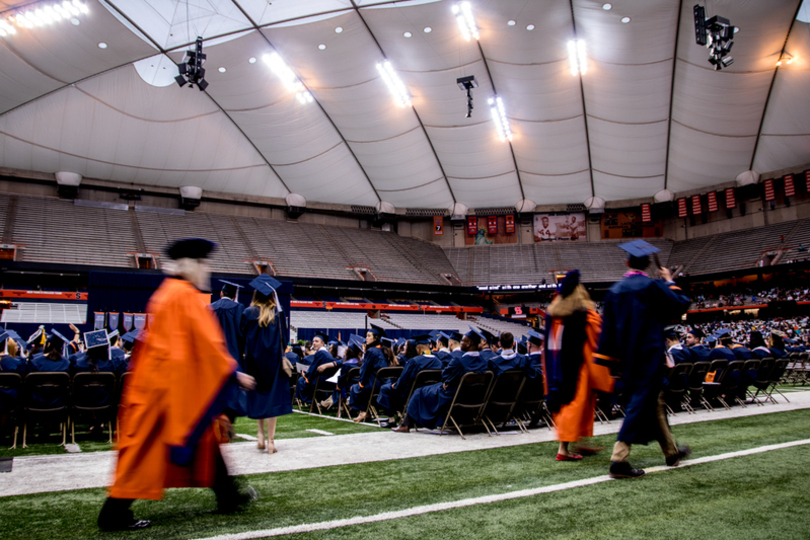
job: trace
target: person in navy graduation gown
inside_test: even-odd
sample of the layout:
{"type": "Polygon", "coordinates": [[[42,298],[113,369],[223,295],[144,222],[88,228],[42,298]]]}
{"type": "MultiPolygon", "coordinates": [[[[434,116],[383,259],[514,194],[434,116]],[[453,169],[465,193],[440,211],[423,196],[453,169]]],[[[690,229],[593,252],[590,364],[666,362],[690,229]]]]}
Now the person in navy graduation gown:
{"type": "Polygon", "coordinates": [[[668,466],[676,466],[689,452],[688,447],[677,447],[668,425],[662,391],[663,381],[666,371],[664,328],[669,322],[680,317],[689,307],[691,300],[682,293],[672,280],[668,268],[659,268],[661,279],[652,279],[643,272],[650,264],[650,255],[661,251],[641,239],[618,245],[629,254],[626,263],[629,269],[622,280],[612,285],[605,297],[603,323],[598,352],[594,354],[596,362],[607,366],[622,378],[619,402],[623,405],[626,415],[614,446],[609,473],[614,478],[628,478],[644,476],[644,470],[631,468],[628,459],[632,444],[646,444],[653,439],[659,442],[668,466]]]}
{"type": "MultiPolygon", "coordinates": [[[[5,373],[16,373],[24,378],[28,371],[28,365],[24,358],[19,357],[20,352],[20,348],[7,332],[0,330],[0,372],[5,373]]],[[[0,428],[4,424],[7,412],[12,409],[17,400],[18,392],[16,389],[6,389],[4,388],[0,390],[0,428]]]]}
{"type": "Polygon", "coordinates": [[[303,403],[310,404],[312,397],[318,378],[323,377],[330,377],[336,368],[340,366],[340,361],[331,355],[326,345],[329,340],[328,336],[321,332],[317,332],[313,338],[311,344],[315,354],[310,356],[311,360],[308,370],[298,379],[296,386],[296,399],[303,403]]]}
{"type": "MultiPolygon", "coordinates": [[[[56,372],[69,373],[70,367],[70,360],[63,356],[62,351],[68,340],[53,330],[51,334],[46,337],[46,341],[41,352],[35,354],[29,361],[29,372],[56,372]]],[[[31,399],[41,407],[46,408],[57,408],[67,404],[67,394],[48,388],[41,387],[31,394],[31,399]]]]}
{"type": "Polygon", "coordinates": [[[771,352],[766,343],[761,332],[755,330],[750,332],[749,341],[749,348],[751,351],[753,358],[760,359],[772,356],[771,352]]]}
{"type": "Polygon", "coordinates": [[[465,354],[461,349],[461,342],[463,338],[462,334],[460,332],[452,331],[448,333],[449,339],[448,347],[452,356],[456,358],[460,358],[465,354]]]}
{"type": "Polygon", "coordinates": [[[481,358],[478,349],[484,338],[473,328],[462,337],[461,349],[465,354],[460,358],[454,358],[442,373],[442,382],[436,384],[423,387],[415,391],[408,404],[406,416],[400,426],[393,430],[396,432],[409,432],[412,425],[417,425],[432,429],[442,422],[455,393],[461,380],[466,373],[484,373],[488,367],[486,361],[481,358]]]}
{"type": "Polygon", "coordinates": [[[665,328],[664,333],[667,354],[674,365],[685,363],[694,363],[694,355],[689,347],[684,347],[680,340],[679,332],[675,325],[665,328]]]}
{"type": "MultiPolygon", "coordinates": [[[[387,339],[384,328],[371,324],[366,336],[366,348],[360,373],[359,381],[352,386],[349,391],[349,405],[352,410],[361,411],[354,421],[358,423],[366,420],[366,407],[373,391],[377,373],[381,369],[387,367],[393,362],[394,358],[388,358],[383,349],[382,339],[387,339]]],[[[389,351],[392,344],[392,341],[389,346],[389,351]]]]}
{"type": "Polygon", "coordinates": [[[715,346],[710,352],[708,359],[709,361],[720,360],[727,360],[729,363],[736,360],[736,357],[734,353],[730,348],[731,342],[732,341],[730,333],[727,329],[720,329],[715,336],[717,339],[715,346]]]}
{"type": "Polygon", "coordinates": [[[534,379],[543,376],[543,358],[545,339],[544,333],[540,333],[530,328],[527,332],[527,339],[526,343],[527,353],[524,366],[526,376],[530,379],[534,379]]]}
{"type": "Polygon", "coordinates": [[[450,337],[446,332],[441,332],[436,336],[437,342],[437,349],[434,354],[441,362],[443,367],[445,367],[453,357],[449,345],[450,337]]]}
{"type": "Polygon", "coordinates": [[[249,418],[258,420],[258,436],[257,447],[271,454],[277,451],[274,442],[277,417],[292,413],[290,382],[288,376],[283,370],[282,356],[287,338],[284,312],[280,308],[276,292],[281,283],[266,274],[262,274],[249,283],[254,291],[251,305],[243,312],[239,329],[244,338],[244,371],[256,379],[256,388],[246,395],[246,411],[249,418]]]}
{"type": "Polygon", "coordinates": [[[703,339],[706,337],[704,332],[698,328],[693,328],[687,332],[685,342],[692,355],[692,362],[707,361],[710,353],[710,348],[703,344],[703,339]]]}
{"type": "Polygon", "coordinates": [[[769,344],[770,356],[776,359],[786,357],[787,355],[785,351],[785,344],[784,340],[788,335],[779,330],[773,330],[770,335],[769,344]]]}
{"type": "Polygon", "coordinates": [[[509,370],[525,370],[525,357],[517,353],[514,348],[515,342],[513,334],[509,332],[500,333],[499,339],[499,343],[502,349],[500,354],[488,360],[488,369],[493,372],[495,379],[502,373],[509,370]]]}
{"type": "Polygon", "coordinates": [[[479,353],[482,359],[488,362],[492,359],[498,356],[498,337],[487,330],[479,328],[478,330],[484,339],[479,353]]]}
{"type": "Polygon", "coordinates": [[[409,361],[396,381],[387,382],[381,386],[377,400],[380,407],[388,416],[388,420],[380,425],[384,428],[395,427],[395,414],[403,408],[414,381],[419,372],[426,370],[443,370],[443,364],[436,355],[432,355],[427,334],[412,337],[416,344],[418,355],[409,361]]]}
{"type": "MultiPolygon", "coordinates": [[[[237,301],[240,285],[220,279],[223,285],[220,294],[220,299],[212,303],[209,307],[215,315],[223,331],[228,351],[237,362],[239,366],[237,371],[245,372],[243,356],[244,348],[244,336],[241,329],[242,316],[246,306],[237,301]]],[[[246,394],[239,385],[229,385],[227,392],[225,413],[232,423],[237,416],[246,416],[246,394]]]]}

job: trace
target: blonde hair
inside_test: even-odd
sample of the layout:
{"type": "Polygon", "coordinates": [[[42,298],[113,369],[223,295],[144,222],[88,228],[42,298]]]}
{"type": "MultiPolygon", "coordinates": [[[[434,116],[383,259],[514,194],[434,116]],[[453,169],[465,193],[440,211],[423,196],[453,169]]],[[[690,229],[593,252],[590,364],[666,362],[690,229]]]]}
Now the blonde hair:
{"type": "Polygon", "coordinates": [[[275,319],[276,305],[274,297],[271,296],[267,297],[258,294],[258,292],[254,292],[253,298],[251,302],[251,306],[256,306],[260,308],[258,323],[260,327],[268,327],[275,319]]]}

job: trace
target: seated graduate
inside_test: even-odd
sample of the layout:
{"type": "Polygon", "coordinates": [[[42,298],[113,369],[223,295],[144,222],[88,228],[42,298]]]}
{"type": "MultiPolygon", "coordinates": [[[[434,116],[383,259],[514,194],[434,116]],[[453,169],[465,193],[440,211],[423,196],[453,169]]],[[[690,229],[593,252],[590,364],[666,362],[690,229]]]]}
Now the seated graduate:
{"type": "Polygon", "coordinates": [[[732,340],[729,330],[724,328],[720,328],[715,335],[716,341],[714,348],[710,350],[709,361],[720,360],[726,360],[729,362],[735,361],[736,357],[733,351],[729,348],[732,340]]]}
{"type": "Polygon", "coordinates": [[[412,339],[401,338],[393,345],[401,349],[402,353],[397,356],[397,364],[399,365],[406,366],[408,362],[419,354],[417,351],[416,344],[412,339]]]}
{"type": "Polygon", "coordinates": [[[287,347],[285,351],[285,356],[293,367],[294,366],[299,363],[303,363],[303,351],[299,345],[295,344],[287,347]]]}
{"type": "Polygon", "coordinates": [[[753,355],[750,349],[749,349],[742,344],[733,340],[729,346],[729,347],[737,360],[745,360],[753,358],[753,355]]]}
{"type": "Polygon", "coordinates": [[[70,372],[72,376],[77,373],[96,372],[110,372],[118,376],[125,372],[127,365],[123,358],[117,359],[113,357],[113,348],[110,346],[109,337],[105,329],[84,333],[85,345],[85,350],[70,357],[70,372]]]}
{"type": "Polygon", "coordinates": [[[125,351],[120,346],[121,342],[121,338],[117,329],[112,332],[108,333],[110,359],[114,362],[117,367],[122,365],[121,372],[125,371],[127,362],[125,351]]]}
{"type": "Polygon", "coordinates": [[[26,343],[29,362],[33,357],[42,352],[48,337],[44,325],[40,325],[36,331],[29,337],[26,343]]]}
{"type": "Polygon", "coordinates": [[[786,357],[784,340],[787,336],[787,334],[779,330],[773,330],[770,335],[769,344],[770,356],[774,358],[782,358],[786,357]]]}
{"type": "Polygon", "coordinates": [[[692,354],[693,358],[692,362],[707,361],[710,353],[710,349],[701,343],[705,337],[705,333],[698,328],[693,328],[687,332],[685,342],[692,354]]]}
{"type": "Polygon", "coordinates": [[[136,343],[138,339],[138,331],[139,330],[135,329],[122,335],[121,338],[122,348],[124,352],[125,356],[124,355],[125,362],[128,366],[129,361],[131,357],[136,343]]]}
{"type": "Polygon", "coordinates": [[[67,346],[68,340],[53,328],[50,335],[46,339],[42,352],[36,353],[30,360],[30,372],[68,372],[70,367],[70,362],[63,354],[63,349],[67,346]]]}
{"type": "MultiPolygon", "coordinates": [[[[20,350],[18,345],[5,330],[0,329],[0,349],[2,349],[2,353],[0,353],[0,372],[5,373],[16,373],[23,377],[28,373],[28,365],[25,359],[18,356],[20,350]]],[[[18,395],[18,389],[0,388],[0,427],[4,421],[7,410],[13,407],[18,395]]]]}
{"type": "Polygon", "coordinates": [[[488,369],[493,372],[495,378],[505,371],[516,369],[525,370],[525,365],[526,361],[525,357],[517,353],[514,349],[514,336],[509,332],[500,333],[499,340],[499,344],[502,349],[500,354],[488,360],[488,369]]]}
{"type": "Polygon", "coordinates": [[[354,368],[359,368],[362,364],[362,360],[364,341],[362,337],[351,333],[348,343],[345,348],[344,355],[341,362],[341,367],[338,378],[335,393],[320,403],[321,408],[329,409],[336,403],[339,398],[347,398],[350,385],[350,371],[354,368]]]}
{"type": "Polygon", "coordinates": [[[753,358],[760,359],[773,356],[771,350],[768,348],[761,332],[755,330],[750,332],[749,348],[751,351],[753,358]]]}
{"type": "Polygon", "coordinates": [[[525,363],[526,376],[530,379],[534,379],[539,376],[543,377],[543,355],[545,339],[543,334],[531,329],[527,330],[527,340],[526,345],[528,354],[525,363]]]}
{"type": "Polygon", "coordinates": [[[442,382],[417,389],[411,397],[407,407],[407,413],[401,424],[393,431],[400,432],[410,432],[410,425],[417,425],[432,429],[442,422],[461,380],[466,373],[484,373],[488,367],[486,361],[480,358],[478,349],[484,339],[474,327],[462,337],[461,348],[464,354],[461,358],[454,358],[442,373],[442,382]]]}
{"type": "Polygon", "coordinates": [[[323,376],[327,377],[331,377],[340,364],[339,360],[334,358],[330,353],[326,345],[329,340],[328,336],[322,332],[317,332],[312,340],[312,347],[315,352],[312,357],[312,361],[307,371],[298,379],[296,387],[296,398],[303,403],[310,403],[318,378],[323,376]]]}
{"type": "Polygon", "coordinates": [[[498,338],[488,330],[479,328],[478,331],[483,336],[484,340],[480,349],[480,355],[483,360],[488,361],[498,355],[498,338]]]}
{"type": "Polygon", "coordinates": [[[434,354],[442,363],[443,367],[447,366],[452,358],[451,350],[449,348],[450,335],[444,332],[439,332],[435,337],[437,345],[437,349],[434,354]]]}
{"type": "MultiPolygon", "coordinates": [[[[365,412],[368,406],[368,402],[373,392],[377,373],[380,369],[397,364],[390,348],[394,343],[387,339],[384,328],[372,324],[366,335],[365,353],[358,383],[352,385],[349,391],[349,408],[362,412],[353,420],[360,423],[366,419],[365,412]],[[389,343],[388,347],[383,347],[382,338],[385,338],[389,343]],[[383,350],[387,348],[388,354],[383,350]]],[[[382,385],[382,381],[376,381],[377,389],[382,385]]]]}
{"type": "Polygon", "coordinates": [[[377,400],[380,407],[388,416],[388,420],[380,425],[384,428],[395,428],[395,414],[403,408],[417,374],[424,370],[439,370],[443,369],[442,363],[437,356],[433,355],[431,351],[428,333],[412,337],[416,345],[418,355],[410,360],[404,368],[399,378],[395,381],[387,382],[381,386],[377,400]]]}
{"type": "Polygon", "coordinates": [[[462,334],[460,332],[452,331],[447,332],[448,338],[448,347],[450,350],[452,356],[456,358],[460,358],[465,354],[461,349],[460,345],[463,338],[462,334]]]}
{"type": "Polygon", "coordinates": [[[665,344],[667,351],[667,356],[672,360],[673,366],[682,363],[694,363],[694,356],[691,350],[683,346],[680,341],[680,335],[679,328],[676,324],[672,326],[669,326],[664,329],[665,344]]]}

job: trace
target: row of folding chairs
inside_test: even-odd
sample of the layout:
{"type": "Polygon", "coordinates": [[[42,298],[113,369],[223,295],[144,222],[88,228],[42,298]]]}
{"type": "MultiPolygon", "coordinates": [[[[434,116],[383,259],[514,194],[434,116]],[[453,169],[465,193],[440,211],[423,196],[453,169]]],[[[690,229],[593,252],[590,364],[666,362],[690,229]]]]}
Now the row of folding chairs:
{"type": "Polygon", "coordinates": [[[728,361],[719,359],[709,362],[681,363],[671,368],[667,374],[667,384],[665,388],[665,395],[668,413],[675,414],[673,406],[677,406],[691,414],[696,412],[696,408],[702,407],[709,411],[714,411],[718,403],[728,410],[735,403],[746,408],[746,400],[759,406],[768,402],[777,403],[773,395],[775,392],[789,402],[788,398],[776,387],[783,382],[789,363],[789,358],[774,359],[770,358],[728,361]]]}
{"type": "Polygon", "coordinates": [[[36,422],[59,424],[62,437],[61,447],[66,443],[68,428],[71,434],[71,442],[75,444],[75,427],[77,421],[92,418],[97,422],[108,424],[108,442],[112,443],[112,422],[116,416],[120,395],[128,373],[118,376],[111,372],[79,373],[72,375],[62,372],[34,372],[24,376],[14,373],[0,373],[0,411],[13,421],[14,431],[12,449],[16,448],[18,434],[21,424],[23,428],[23,437],[22,448],[27,448],[27,433],[29,424],[36,422]]]}
{"type": "Polygon", "coordinates": [[[788,358],[789,362],[782,382],[788,385],[807,385],[810,381],[810,352],[803,352],[801,353],[789,353],[788,358]]]}

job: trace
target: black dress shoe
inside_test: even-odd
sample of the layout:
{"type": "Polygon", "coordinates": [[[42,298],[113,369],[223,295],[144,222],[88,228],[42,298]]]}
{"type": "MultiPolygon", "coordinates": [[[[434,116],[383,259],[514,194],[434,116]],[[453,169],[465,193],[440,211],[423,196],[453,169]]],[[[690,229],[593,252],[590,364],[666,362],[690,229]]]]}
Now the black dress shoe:
{"type": "Polygon", "coordinates": [[[380,427],[383,428],[388,429],[396,427],[396,422],[383,421],[380,423],[380,427]]]}
{"type": "Polygon", "coordinates": [[[222,514],[230,514],[246,510],[250,504],[259,499],[259,495],[255,488],[249,486],[233,496],[218,498],[218,512],[222,514]]]}
{"type": "Polygon", "coordinates": [[[691,454],[691,450],[689,446],[679,446],[677,454],[672,456],[666,457],[666,465],[670,467],[674,467],[678,465],[683,458],[687,457],[691,454]]]}
{"type": "Polygon", "coordinates": [[[611,462],[609,472],[609,476],[614,479],[629,478],[638,478],[642,477],[646,474],[644,470],[639,469],[635,469],[627,462],[611,462]]]}

